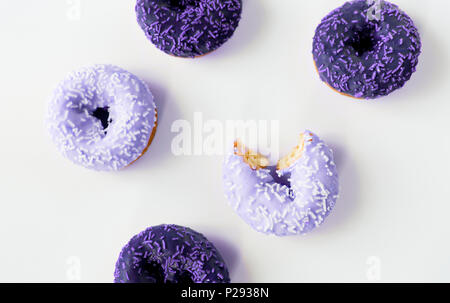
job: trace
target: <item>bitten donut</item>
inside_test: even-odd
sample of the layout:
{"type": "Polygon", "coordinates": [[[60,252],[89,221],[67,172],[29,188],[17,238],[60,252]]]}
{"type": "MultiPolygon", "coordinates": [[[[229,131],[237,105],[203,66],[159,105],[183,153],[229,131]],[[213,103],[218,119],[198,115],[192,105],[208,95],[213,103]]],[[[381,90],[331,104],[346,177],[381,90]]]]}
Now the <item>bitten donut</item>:
{"type": "Polygon", "coordinates": [[[91,169],[103,171],[112,171],[119,170],[130,165],[144,154],[150,146],[156,131],[157,123],[157,111],[152,94],[146,84],[136,76],[118,67],[110,65],[96,65],[73,72],[61,82],[54,92],[49,105],[48,111],[47,124],[52,140],[63,155],[75,163],[91,169]]]}
{"type": "Polygon", "coordinates": [[[238,25],[241,17],[242,5],[241,0],[137,0],[136,9],[137,17],[137,21],[149,40],[158,48],[168,54],[180,57],[197,57],[212,52],[221,46],[232,36],[238,25]]]}
{"type": "Polygon", "coordinates": [[[307,131],[301,134],[299,145],[287,156],[279,161],[277,167],[268,167],[269,161],[264,156],[250,150],[240,143],[236,142],[233,151],[224,160],[223,175],[225,195],[234,211],[247,223],[257,231],[268,234],[274,234],[278,236],[287,236],[307,233],[320,225],[330,213],[334,207],[339,194],[338,176],[331,149],[313,133],[307,131]]]}
{"type": "Polygon", "coordinates": [[[333,89],[345,95],[361,99],[373,99],[387,95],[403,86],[411,77],[416,70],[421,49],[421,43],[418,31],[410,17],[395,5],[385,1],[378,0],[372,1],[357,0],[346,3],[333,11],[325,17],[317,28],[313,41],[313,55],[316,67],[321,79],[333,89]]]}
{"type": "Polygon", "coordinates": [[[149,228],[135,236],[124,246],[115,265],[114,283],[230,283],[229,273],[224,261],[215,247],[201,234],[189,228],[175,225],[162,225],[149,228]]]}

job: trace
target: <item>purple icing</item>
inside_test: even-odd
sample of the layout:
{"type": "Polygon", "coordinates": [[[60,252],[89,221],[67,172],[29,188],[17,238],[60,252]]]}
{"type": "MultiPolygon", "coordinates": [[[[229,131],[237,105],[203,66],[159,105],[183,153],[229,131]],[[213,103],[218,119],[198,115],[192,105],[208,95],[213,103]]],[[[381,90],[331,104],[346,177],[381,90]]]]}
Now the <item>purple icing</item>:
{"type": "Polygon", "coordinates": [[[149,228],[135,236],[124,246],[116,263],[114,278],[114,283],[230,283],[229,273],[224,261],[215,247],[201,234],[189,228],[173,225],[162,225],[149,228]]]}
{"type": "Polygon", "coordinates": [[[215,50],[223,44],[232,36],[240,21],[242,6],[241,0],[138,0],[136,5],[137,21],[150,41],[163,51],[174,56],[185,57],[197,57],[215,50]]]}
{"type": "Polygon", "coordinates": [[[419,34],[411,18],[402,11],[395,5],[385,1],[381,1],[381,9],[380,20],[369,20],[369,10],[371,6],[366,0],[358,0],[348,2],[325,17],[317,28],[313,42],[313,56],[321,79],[339,92],[359,98],[372,99],[387,95],[404,85],[415,71],[420,53],[421,45],[419,34]]]}
{"type": "Polygon", "coordinates": [[[251,168],[243,159],[243,157],[237,154],[235,149],[226,157],[223,168],[223,176],[225,195],[230,205],[242,219],[257,231],[267,234],[274,234],[278,236],[287,236],[307,233],[322,224],[334,207],[338,197],[339,189],[338,176],[331,149],[313,133],[308,131],[302,134],[304,143],[302,156],[287,168],[279,170],[275,167],[256,169],[251,168]]]}
{"type": "Polygon", "coordinates": [[[156,106],[148,86],[136,76],[118,67],[110,65],[95,65],[95,66],[79,70],[72,73],[61,82],[54,92],[49,105],[47,123],[50,135],[60,152],[66,157],[75,163],[91,169],[105,171],[118,170],[127,166],[141,156],[148,144],[153,130],[156,126],[156,106]]]}

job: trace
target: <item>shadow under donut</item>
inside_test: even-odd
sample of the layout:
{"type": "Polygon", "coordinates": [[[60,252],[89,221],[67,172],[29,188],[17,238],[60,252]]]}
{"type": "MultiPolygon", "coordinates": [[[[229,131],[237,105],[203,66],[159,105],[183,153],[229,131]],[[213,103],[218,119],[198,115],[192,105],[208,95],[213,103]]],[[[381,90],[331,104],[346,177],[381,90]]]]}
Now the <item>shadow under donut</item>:
{"type": "MultiPolygon", "coordinates": [[[[405,83],[404,87],[392,93],[392,96],[399,101],[403,100],[408,103],[411,99],[420,99],[425,102],[429,102],[430,98],[425,98],[432,92],[441,89],[447,85],[447,79],[446,75],[447,71],[443,66],[448,66],[448,62],[446,50],[442,44],[442,40],[437,37],[435,33],[424,24],[416,22],[421,39],[422,46],[418,64],[415,73],[413,73],[410,80],[405,83]],[[418,96],[425,96],[422,98],[418,98],[418,96]]],[[[389,98],[381,98],[381,100],[387,99],[389,98]]]]}
{"type": "Polygon", "coordinates": [[[219,252],[223,258],[228,268],[232,283],[241,283],[248,282],[248,274],[241,256],[237,248],[232,244],[228,241],[223,239],[223,237],[212,235],[206,235],[208,239],[212,242],[219,252]]]}

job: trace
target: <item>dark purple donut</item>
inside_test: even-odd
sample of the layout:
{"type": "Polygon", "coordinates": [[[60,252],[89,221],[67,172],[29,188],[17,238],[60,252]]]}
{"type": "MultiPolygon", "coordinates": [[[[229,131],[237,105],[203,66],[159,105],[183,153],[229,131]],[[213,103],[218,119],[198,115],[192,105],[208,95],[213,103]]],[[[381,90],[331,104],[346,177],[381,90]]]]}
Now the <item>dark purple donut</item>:
{"type": "Polygon", "coordinates": [[[410,78],[416,69],[421,48],[420,36],[411,18],[402,11],[397,6],[386,1],[371,0],[357,0],[348,2],[325,17],[317,28],[313,42],[313,55],[316,66],[322,80],[334,89],[344,94],[359,98],[372,99],[387,95],[403,86],[410,78]]]}
{"type": "Polygon", "coordinates": [[[242,5],[241,0],[137,0],[136,9],[138,23],[145,33],[149,40],[161,50],[171,55],[182,57],[197,57],[206,54],[215,50],[223,44],[232,36],[238,25],[241,17],[242,5]]]}
{"type": "Polygon", "coordinates": [[[201,234],[189,228],[173,225],[162,225],[149,228],[135,236],[124,246],[116,263],[114,278],[114,283],[230,283],[229,273],[224,261],[215,247],[201,234]]]}

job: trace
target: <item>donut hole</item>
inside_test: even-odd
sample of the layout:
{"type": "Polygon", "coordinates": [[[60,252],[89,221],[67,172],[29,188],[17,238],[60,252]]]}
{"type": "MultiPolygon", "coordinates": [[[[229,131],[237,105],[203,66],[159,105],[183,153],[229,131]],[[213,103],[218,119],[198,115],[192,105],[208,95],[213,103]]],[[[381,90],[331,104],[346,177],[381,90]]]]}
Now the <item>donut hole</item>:
{"type": "Polygon", "coordinates": [[[169,6],[173,8],[181,11],[185,10],[190,6],[195,6],[198,1],[199,0],[169,0],[169,6]]]}
{"type": "Polygon", "coordinates": [[[168,282],[183,284],[193,284],[195,283],[193,279],[192,280],[192,275],[190,272],[186,271],[179,271],[172,277],[174,278],[170,281],[168,282]]]}
{"type": "Polygon", "coordinates": [[[131,279],[133,283],[165,283],[165,277],[163,268],[158,262],[152,261],[146,261],[137,265],[132,271],[129,275],[133,279],[131,279]]]}
{"type": "Polygon", "coordinates": [[[366,53],[374,51],[377,44],[379,40],[376,36],[375,26],[370,25],[366,25],[366,26],[362,28],[356,29],[355,28],[353,36],[347,43],[347,45],[353,48],[355,52],[356,56],[361,57],[366,53]]]}
{"type": "Polygon", "coordinates": [[[111,122],[112,124],[112,119],[109,118],[110,114],[109,111],[109,107],[105,107],[101,108],[97,108],[93,111],[92,116],[99,120],[100,120],[103,130],[106,130],[108,127],[111,122]]]}
{"type": "Polygon", "coordinates": [[[162,265],[156,261],[145,260],[136,265],[132,270],[127,273],[133,283],[170,283],[191,284],[195,283],[190,272],[185,270],[180,270],[173,273],[166,274],[162,265]]]}
{"type": "Polygon", "coordinates": [[[277,167],[276,165],[274,166],[269,167],[269,172],[274,182],[283,186],[283,185],[289,188],[291,187],[291,181],[290,183],[291,176],[291,172],[286,172],[282,174],[279,173],[278,165],[277,167]]]}

